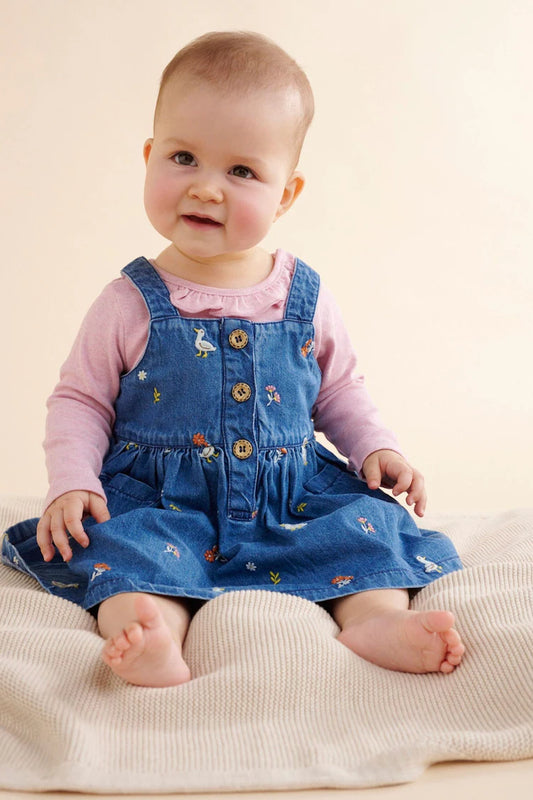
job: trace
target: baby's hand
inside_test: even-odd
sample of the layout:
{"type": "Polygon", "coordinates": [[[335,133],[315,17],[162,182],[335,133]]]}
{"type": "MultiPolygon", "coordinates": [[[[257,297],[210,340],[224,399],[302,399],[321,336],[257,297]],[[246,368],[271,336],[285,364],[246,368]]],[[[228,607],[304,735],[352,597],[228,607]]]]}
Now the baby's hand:
{"type": "Polygon", "coordinates": [[[383,449],[370,454],[363,463],[362,470],[364,477],[370,489],[377,489],[381,486],[392,489],[392,495],[397,496],[403,492],[407,492],[406,501],[408,505],[414,505],[414,511],[420,518],[424,515],[427,497],[424,485],[424,479],[421,473],[406,462],[404,458],[394,451],[383,449]]]}
{"type": "Polygon", "coordinates": [[[83,547],[88,547],[89,539],[83,528],[82,519],[88,514],[94,517],[97,522],[104,522],[110,518],[105,500],[100,496],[94,493],[85,491],[71,491],[62,495],[52,502],[45,511],[37,526],[37,541],[45,561],[50,561],[54,555],[56,546],[65,561],[69,561],[72,557],[72,551],[68,541],[68,533],[83,547]]]}

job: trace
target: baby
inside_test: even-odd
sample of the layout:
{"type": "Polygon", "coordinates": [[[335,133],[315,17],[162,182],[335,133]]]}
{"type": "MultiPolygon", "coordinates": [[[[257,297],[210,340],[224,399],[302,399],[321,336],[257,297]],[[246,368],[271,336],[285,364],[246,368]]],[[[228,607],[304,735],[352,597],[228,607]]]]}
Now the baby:
{"type": "Polygon", "coordinates": [[[340,628],[338,641],[363,658],[392,671],[451,673],[465,652],[450,610],[409,610],[409,593],[462,566],[452,543],[439,532],[419,530],[406,510],[378,487],[390,488],[423,516],[426,500],[423,477],[403,458],[395,437],[383,425],[355,369],[356,361],[337,307],[314,270],[284,251],[267,252],[259,245],[275,221],[292,207],[305,183],[297,167],[302,144],[313,115],[313,97],[306,75],[284,51],[260,34],[214,33],[202,36],[180,51],[164,70],[156,107],[153,135],[144,145],[146,211],[151,224],[170,244],[153,260],[137,258],[106,288],[89,311],[49,404],[46,446],[51,486],[42,518],[14,525],[5,538],[3,560],[34,575],[47,590],[77,602],[97,615],[105,663],[124,680],[142,686],[170,686],[187,682],[192,675],[181,653],[190,618],[198,603],[238,589],[270,589],[325,603],[340,628]],[[317,443],[313,431],[321,430],[349,462],[340,459],[317,443]]]}

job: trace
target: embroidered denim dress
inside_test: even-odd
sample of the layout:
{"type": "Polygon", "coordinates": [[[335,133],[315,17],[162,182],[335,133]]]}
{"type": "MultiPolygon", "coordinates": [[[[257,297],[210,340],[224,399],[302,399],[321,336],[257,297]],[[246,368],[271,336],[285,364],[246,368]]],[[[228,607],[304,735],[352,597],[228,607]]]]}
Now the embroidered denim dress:
{"type": "Polygon", "coordinates": [[[319,275],[297,260],[283,321],[258,323],[236,318],[196,319],[182,317],[170,301],[167,288],[149,262],[140,257],[123,270],[142,294],[151,315],[150,330],[145,353],[136,367],[122,378],[113,436],[101,475],[111,517],[106,523],[84,522],[91,544],[85,550],[72,539],[73,559],[65,564],[59,555],[45,564],[35,541],[36,519],[17,524],[8,531],[3,542],[3,561],[34,576],[46,590],[89,608],[117,593],[134,591],[208,599],[230,590],[269,589],[319,601],[373,588],[419,588],[462,565],[450,540],[439,532],[419,530],[406,510],[385,493],[372,490],[314,438],[312,412],[322,378],[313,351],[313,320],[319,285],[319,275]]]}

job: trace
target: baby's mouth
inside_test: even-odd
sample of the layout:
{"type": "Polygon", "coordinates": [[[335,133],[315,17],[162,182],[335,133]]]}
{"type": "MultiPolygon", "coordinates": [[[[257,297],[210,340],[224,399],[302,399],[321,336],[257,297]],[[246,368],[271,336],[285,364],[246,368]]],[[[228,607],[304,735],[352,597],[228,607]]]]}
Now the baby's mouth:
{"type": "Polygon", "coordinates": [[[190,223],[201,226],[206,227],[221,227],[223,224],[209,217],[193,214],[186,214],[182,217],[190,223]]]}

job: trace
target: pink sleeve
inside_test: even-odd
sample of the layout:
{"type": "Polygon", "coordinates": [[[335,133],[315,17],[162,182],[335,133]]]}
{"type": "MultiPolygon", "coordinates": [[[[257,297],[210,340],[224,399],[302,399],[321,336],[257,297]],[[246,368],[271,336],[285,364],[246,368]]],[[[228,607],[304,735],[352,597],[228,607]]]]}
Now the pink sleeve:
{"type": "Polygon", "coordinates": [[[357,374],[357,361],[338,307],[329,291],[321,286],[315,314],[315,335],[316,357],[322,372],[322,386],[313,412],[316,431],[322,432],[338,451],[348,458],[350,466],[359,472],[366,457],[378,449],[390,449],[402,454],[398,442],[394,434],[384,426],[379,414],[366,389],[363,376],[357,374]]]}
{"type": "Polygon", "coordinates": [[[99,478],[103,459],[107,451],[114,420],[114,405],[119,389],[120,376],[137,362],[145,346],[149,316],[142,297],[125,279],[118,279],[107,286],[88,311],[69,355],[61,370],[59,382],[48,401],[48,411],[44,444],[49,481],[49,489],[45,502],[45,508],[60,495],[71,490],[91,491],[105,497],[99,478]],[[126,326],[125,319],[135,322],[126,326]]]}

